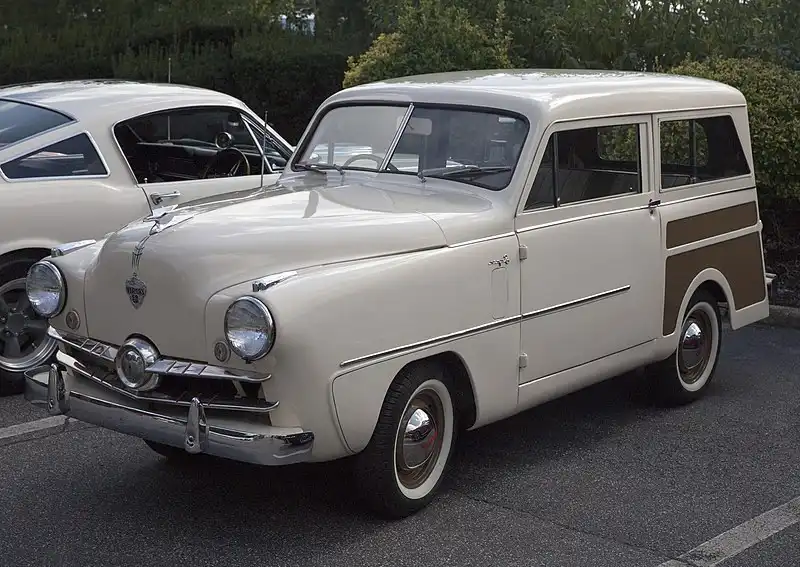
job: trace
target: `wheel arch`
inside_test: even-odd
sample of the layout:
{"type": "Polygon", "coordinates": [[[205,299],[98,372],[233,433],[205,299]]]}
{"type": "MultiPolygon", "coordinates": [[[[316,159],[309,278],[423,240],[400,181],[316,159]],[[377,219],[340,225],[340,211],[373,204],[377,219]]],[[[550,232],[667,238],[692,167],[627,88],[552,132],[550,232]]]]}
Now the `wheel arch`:
{"type": "Polygon", "coordinates": [[[690,300],[695,293],[700,289],[705,289],[714,296],[718,303],[724,303],[727,307],[728,319],[732,317],[734,306],[733,299],[733,295],[730,284],[722,272],[714,268],[706,268],[697,274],[690,283],[682,299],[675,326],[671,334],[675,346],[677,346],[678,334],[680,328],[690,300]]]}
{"type": "Polygon", "coordinates": [[[444,349],[438,352],[417,353],[415,358],[404,357],[378,362],[335,377],[332,386],[333,405],[343,442],[351,452],[356,453],[364,449],[374,433],[381,409],[392,384],[396,382],[401,374],[410,367],[418,365],[438,364],[453,386],[451,393],[455,409],[458,414],[459,429],[467,429],[475,423],[478,413],[478,407],[472,375],[465,360],[456,350],[444,349]],[[358,399],[357,404],[352,401],[358,399]]]}
{"type": "Polygon", "coordinates": [[[33,259],[31,260],[37,261],[49,256],[51,252],[49,248],[41,247],[29,247],[17,249],[1,254],[0,255],[0,279],[3,278],[5,270],[4,266],[10,263],[16,263],[15,260],[33,259]]]}

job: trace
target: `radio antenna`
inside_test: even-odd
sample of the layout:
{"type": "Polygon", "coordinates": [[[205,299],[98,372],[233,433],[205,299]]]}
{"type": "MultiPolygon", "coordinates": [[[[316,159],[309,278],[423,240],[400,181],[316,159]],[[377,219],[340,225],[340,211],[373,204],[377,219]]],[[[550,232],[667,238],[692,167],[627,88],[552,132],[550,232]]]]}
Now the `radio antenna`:
{"type": "Polygon", "coordinates": [[[261,174],[260,188],[264,189],[263,188],[263,184],[264,172],[266,160],[266,151],[267,129],[267,110],[265,110],[264,115],[264,127],[263,132],[262,151],[261,174]]]}
{"type": "Polygon", "coordinates": [[[168,83],[171,83],[171,57],[168,57],[168,83]]]}

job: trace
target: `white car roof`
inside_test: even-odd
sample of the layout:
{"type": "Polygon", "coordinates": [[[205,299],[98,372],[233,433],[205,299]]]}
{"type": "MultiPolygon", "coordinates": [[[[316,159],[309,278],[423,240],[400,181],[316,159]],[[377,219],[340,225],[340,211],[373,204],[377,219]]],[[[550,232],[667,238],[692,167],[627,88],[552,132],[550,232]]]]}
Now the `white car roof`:
{"type": "Polygon", "coordinates": [[[0,99],[30,103],[58,111],[83,122],[99,119],[110,122],[121,120],[146,112],[181,106],[204,105],[225,105],[246,110],[246,105],[238,99],[213,90],[177,84],[151,83],[111,79],[113,80],[81,80],[57,82],[43,82],[14,85],[0,88],[0,99]]]}
{"type": "Polygon", "coordinates": [[[737,89],[719,82],[699,78],[668,74],[625,71],[532,69],[495,69],[489,70],[459,71],[411,76],[370,83],[346,89],[331,96],[326,102],[389,100],[408,102],[482,105],[505,108],[523,113],[538,110],[553,119],[568,119],[610,114],[648,113],[711,107],[742,106],[746,104],[745,97],[737,89]]]}

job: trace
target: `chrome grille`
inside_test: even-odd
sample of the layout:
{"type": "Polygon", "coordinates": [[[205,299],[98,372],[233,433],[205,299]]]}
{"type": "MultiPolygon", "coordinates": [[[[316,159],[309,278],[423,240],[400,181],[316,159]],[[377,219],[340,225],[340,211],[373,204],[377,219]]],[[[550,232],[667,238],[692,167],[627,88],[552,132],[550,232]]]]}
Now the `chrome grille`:
{"type": "Polygon", "coordinates": [[[154,391],[143,393],[126,388],[118,379],[114,366],[114,361],[118,348],[90,339],[60,333],[51,327],[48,333],[63,346],[63,351],[75,361],[70,366],[76,373],[117,393],[142,402],[189,407],[193,398],[199,398],[206,409],[266,413],[278,407],[278,401],[269,401],[259,397],[261,383],[269,379],[271,375],[237,374],[222,368],[202,363],[161,358],[146,370],[163,375],[161,385],[154,391]]]}

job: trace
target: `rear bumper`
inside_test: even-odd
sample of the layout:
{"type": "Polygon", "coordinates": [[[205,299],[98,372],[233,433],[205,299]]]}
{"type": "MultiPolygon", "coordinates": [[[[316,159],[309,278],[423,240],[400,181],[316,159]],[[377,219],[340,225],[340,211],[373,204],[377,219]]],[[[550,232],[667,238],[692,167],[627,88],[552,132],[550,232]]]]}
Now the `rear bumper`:
{"type": "Polygon", "coordinates": [[[309,461],[315,436],[311,432],[267,426],[260,426],[251,430],[235,429],[210,422],[206,415],[206,410],[199,398],[193,398],[185,414],[177,415],[174,411],[169,415],[155,412],[119,401],[115,401],[81,390],[70,382],[72,377],[59,362],[28,371],[25,375],[25,398],[33,404],[46,406],[51,415],[65,415],[78,420],[151,441],[185,449],[188,453],[203,453],[228,459],[262,465],[281,465],[309,461]]]}

